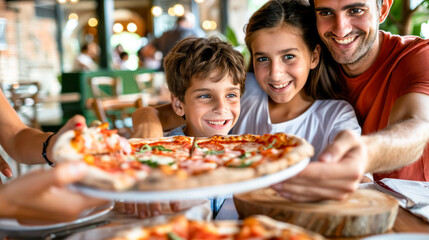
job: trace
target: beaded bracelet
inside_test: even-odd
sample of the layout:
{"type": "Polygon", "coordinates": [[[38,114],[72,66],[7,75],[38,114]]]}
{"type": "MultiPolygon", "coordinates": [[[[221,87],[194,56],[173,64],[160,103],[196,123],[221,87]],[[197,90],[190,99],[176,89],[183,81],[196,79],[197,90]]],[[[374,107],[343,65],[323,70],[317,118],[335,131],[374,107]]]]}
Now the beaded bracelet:
{"type": "Polygon", "coordinates": [[[54,133],[52,134],[47,138],[45,142],[43,142],[42,156],[46,161],[49,165],[49,166],[54,167],[55,165],[55,163],[50,161],[47,156],[47,151],[46,153],[47,147],[48,146],[50,139],[56,134],[54,133]]]}

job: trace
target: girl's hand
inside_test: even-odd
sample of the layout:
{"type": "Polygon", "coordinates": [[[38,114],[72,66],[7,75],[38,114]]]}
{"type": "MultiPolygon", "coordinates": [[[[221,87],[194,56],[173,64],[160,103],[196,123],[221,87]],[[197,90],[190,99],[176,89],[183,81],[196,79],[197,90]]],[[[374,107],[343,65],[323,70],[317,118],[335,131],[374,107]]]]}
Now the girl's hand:
{"type": "MultiPolygon", "coordinates": [[[[6,177],[12,177],[12,172],[10,167],[6,161],[5,161],[1,155],[0,156],[0,172],[6,177]]],[[[0,184],[2,184],[1,177],[0,179],[0,184]]]]}

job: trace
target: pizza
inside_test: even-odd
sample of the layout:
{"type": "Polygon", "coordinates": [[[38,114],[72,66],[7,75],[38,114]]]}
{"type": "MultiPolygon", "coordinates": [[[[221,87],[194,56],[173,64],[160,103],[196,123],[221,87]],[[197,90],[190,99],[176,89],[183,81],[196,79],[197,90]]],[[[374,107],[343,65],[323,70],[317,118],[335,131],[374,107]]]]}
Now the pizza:
{"type": "Polygon", "coordinates": [[[297,226],[277,221],[265,216],[259,215],[252,216],[247,218],[242,221],[208,221],[188,220],[183,214],[172,218],[164,223],[140,224],[144,226],[135,225],[120,231],[115,231],[114,236],[105,239],[110,240],[124,240],[137,239],[142,240],[151,239],[186,240],[200,240],[204,239],[217,240],[252,240],[256,239],[261,240],[267,239],[274,240],[320,240],[325,238],[317,234],[309,231],[297,226]]]}
{"type": "Polygon", "coordinates": [[[116,131],[107,129],[108,124],[103,124],[97,127],[69,131],[61,135],[52,149],[55,162],[74,161],[83,161],[89,165],[90,171],[81,183],[105,190],[123,191],[132,189],[145,191],[152,190],[161,190],[184,189],[224,184],[247,180],[278,172],[287,168],[304,159],[311,157],[314,151],[312,146],[308,142],[301,138],[283,133],[256,135],[249,134],[228,136],[198,137],[177,136],[158,138],[138,138],[126,139],[118,135],[116,131]]]}

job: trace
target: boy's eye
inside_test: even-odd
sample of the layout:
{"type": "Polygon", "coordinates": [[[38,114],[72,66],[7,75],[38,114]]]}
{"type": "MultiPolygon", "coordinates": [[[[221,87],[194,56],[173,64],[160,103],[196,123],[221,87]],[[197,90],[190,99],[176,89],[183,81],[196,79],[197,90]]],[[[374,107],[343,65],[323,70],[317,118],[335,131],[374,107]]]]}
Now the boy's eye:
{"type": "Polygon", "coordinates": [[[257,58],[258,63],[259,62],[268,61],[268,58],[266,57],[259,57],[261,58],[257,58]]]}
{"type": "Polygon", "coordinates": [[[198,95],[197,98],[203,98],[201,99],[210,98],[212,97],[208,94],[200,94],[202,95],[198,95]]]}
{"type": "Polygon", "coordinates": [[[325,11],[319,11],[319,15],[323,16],[327,16],[332,15],[332,12],[324,10],[325,11]]]}

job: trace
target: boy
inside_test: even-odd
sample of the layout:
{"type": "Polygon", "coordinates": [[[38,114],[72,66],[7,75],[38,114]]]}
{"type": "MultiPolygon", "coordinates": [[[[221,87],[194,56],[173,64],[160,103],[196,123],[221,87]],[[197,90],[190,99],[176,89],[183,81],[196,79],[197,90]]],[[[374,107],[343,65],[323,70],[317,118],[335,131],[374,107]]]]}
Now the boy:
{"type": "Polygon", "coordinates": [[[167,83],[171,94],[172,106],[176,114],[185,118],[186,124],[169,132],[167,136],[180,135],[184,135],[196,137],[209,137],[215,135],[227,135],[236,122],[240,112],[240,97],[244,91],[244,84],[246,75],[244,59],[238,51],[234,50],[232,46],[215,37],[205,38],[197,38],[191,37],[180,41],[170,52],[165,58],[164,64],[167,83]]]}

